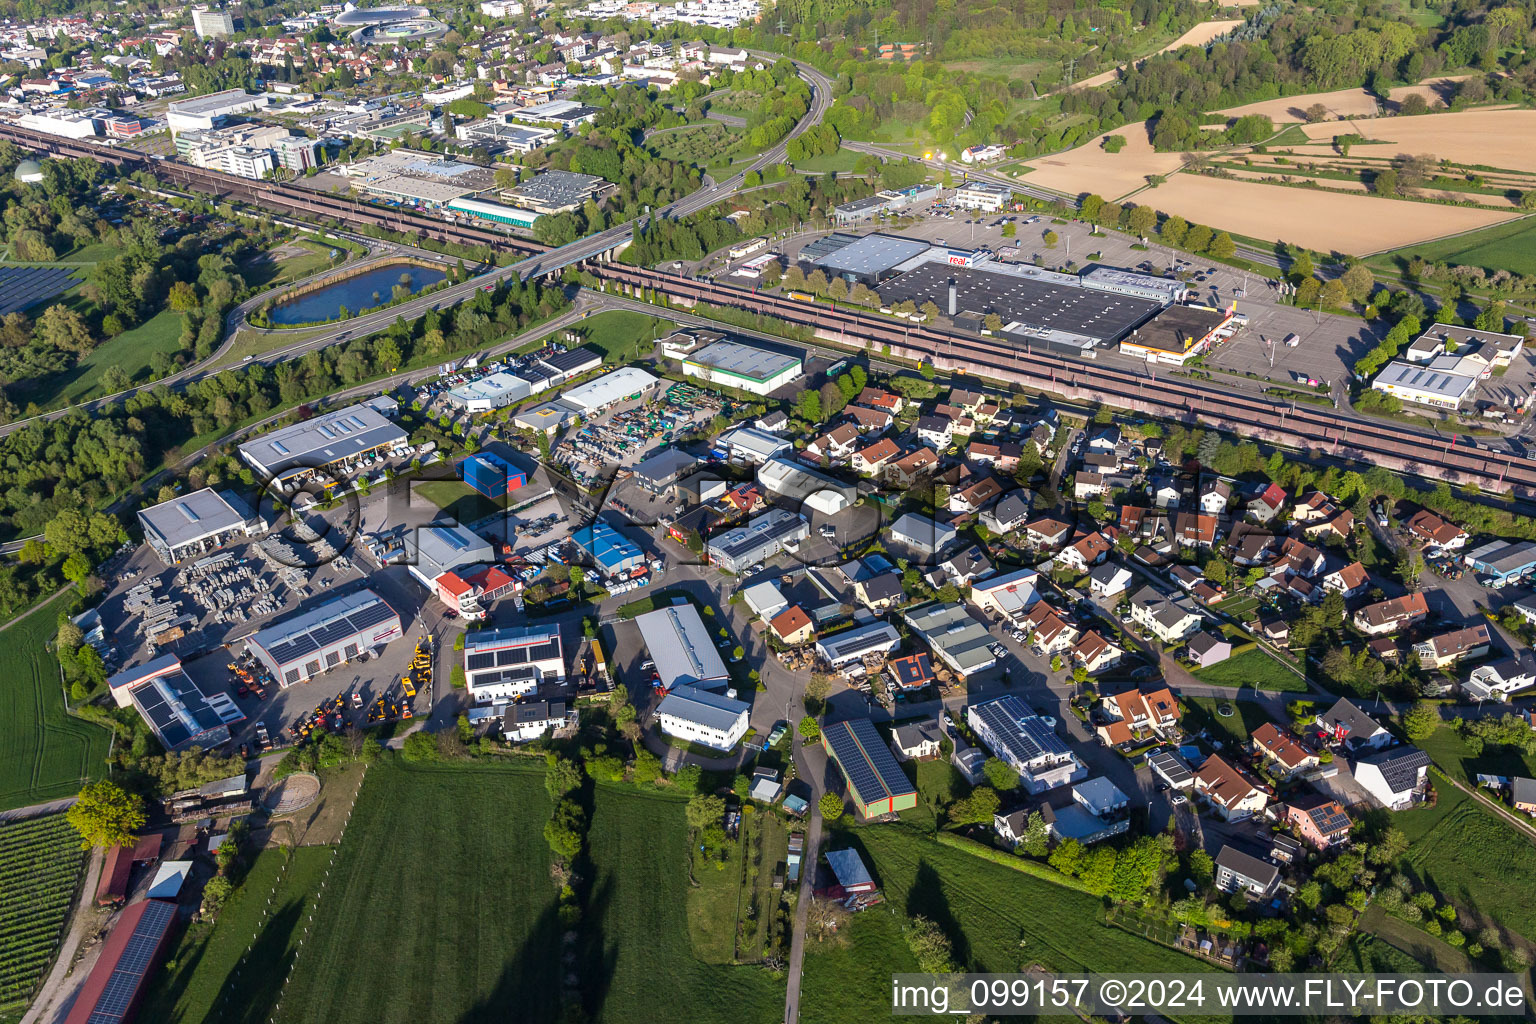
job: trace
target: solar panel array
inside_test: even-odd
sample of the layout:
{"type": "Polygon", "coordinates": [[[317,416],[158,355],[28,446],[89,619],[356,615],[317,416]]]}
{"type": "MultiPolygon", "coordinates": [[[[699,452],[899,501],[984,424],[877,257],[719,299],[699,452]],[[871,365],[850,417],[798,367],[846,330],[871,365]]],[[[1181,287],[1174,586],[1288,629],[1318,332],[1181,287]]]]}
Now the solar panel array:
{"type": "Polygon", "coordinates": [[[1308,812],[1315,826],[1322,835],[1327,836],[1350,829],[1351,821],[1337,802],[1329,802],[1308,812]]]}
{"type": "Polygon", "coordinates": [[[191,737],[191,732],[181,720],[159,687],[152,682],[134,689],[132,696],[145,718],[149,721],[167,749],[174,749],[186,743],[191,737]]]}
{"type": "Polygon", "coordinates": [[[156,954],[174,920],[177,905],[169,901],[149,900],[132,933],[95,1007],[87,1019],[86,1024],[118,1024],[125,1019],[152,965],[156,954]]]}
{"type": "Polygon", "coordinates": [[[861,802],[866,806],[883,801],[892,796],[913,792],[913,787],[888,748],[881,740],[873,725],[866,719],[856,719],[827,726],[826,733],[833,755],[861,802]]]}
{"type": "Polygon", "coordinates": [[[1019,763],[1028,764],[1043,757],[1061,757],[1070,753],[1065,743],[1048,728],[1043,720],[1029,711],[1020,699],[1012,694],[998,699],[974,706],[971,710],[980,720],[997,743],[1005,747],[1007,751],[993,751],[1001,756],[1006,753],[1019,763]]]}
{"type": "Polygon", "coordinates": [[[0,267],[0,315],[27,309],[53,298],[67,291],[75,283],[71,276],[73,272],[70,268],[52,267],[0,267]]]}
{"type": "Polygon", "coordinates": [[[290,664],[306,656],[335,645],[343,640],[394,617],[394,612],[380,599],[362,608],[348,612],[273,644],[268,653],[280,664],[290,664]]]}

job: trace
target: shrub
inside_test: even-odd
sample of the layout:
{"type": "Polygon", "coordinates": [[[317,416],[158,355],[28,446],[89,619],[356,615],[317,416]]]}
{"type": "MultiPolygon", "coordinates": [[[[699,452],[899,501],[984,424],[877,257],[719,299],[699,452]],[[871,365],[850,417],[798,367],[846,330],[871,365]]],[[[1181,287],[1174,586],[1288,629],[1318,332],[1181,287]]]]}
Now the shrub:
{"type": "Polygon", "coordinates": [[[437,744],[432,735],[424,730],[420,730],[406,737],[402,749],[402,758],[411,763],[429,763],[437,761],[439,756],[437,744]]]}

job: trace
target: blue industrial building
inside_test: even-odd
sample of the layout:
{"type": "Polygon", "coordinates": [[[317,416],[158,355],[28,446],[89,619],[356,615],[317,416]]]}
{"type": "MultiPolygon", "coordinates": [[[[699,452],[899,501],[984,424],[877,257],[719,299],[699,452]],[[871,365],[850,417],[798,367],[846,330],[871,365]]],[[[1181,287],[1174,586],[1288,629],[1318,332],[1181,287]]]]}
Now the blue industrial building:
{"type": "Polygon", "coordinates": [[[1465,564],[1477,573],[1491,577],[1490,584],[1499,587],[1536,575],[1536,542],[1492,540],[1469,552],[1464,557],[1465,564]]]}
{"type": "Polygon", "coordinates": [[[494,499],[500,498],[526,485],[527,478],[525,473],[497,456],[486,453],[477,453],[466,458],[459,467],[461,477],[467,484],[486,497],[494,499]]]}
{"type": "Polygon", "coordinates": [[[610,576],[630,570],[643,564],[644,556],[640,548],[607,523],[600,520],[573,533],[572,540],[584,551],[589,554],[600,571],[610,576]]]}

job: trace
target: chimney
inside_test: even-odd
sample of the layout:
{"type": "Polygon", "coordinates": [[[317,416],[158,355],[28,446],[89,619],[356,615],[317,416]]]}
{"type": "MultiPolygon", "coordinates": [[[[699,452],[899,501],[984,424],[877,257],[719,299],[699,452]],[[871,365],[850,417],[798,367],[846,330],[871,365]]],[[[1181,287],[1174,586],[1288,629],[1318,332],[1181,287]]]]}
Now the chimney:
{"type": "Polygon", "coordinates": [[[952,318],[956,316],[957,310],[957,287],[954,279],[950,278],[948,284],[948,315],[952,318]]]}

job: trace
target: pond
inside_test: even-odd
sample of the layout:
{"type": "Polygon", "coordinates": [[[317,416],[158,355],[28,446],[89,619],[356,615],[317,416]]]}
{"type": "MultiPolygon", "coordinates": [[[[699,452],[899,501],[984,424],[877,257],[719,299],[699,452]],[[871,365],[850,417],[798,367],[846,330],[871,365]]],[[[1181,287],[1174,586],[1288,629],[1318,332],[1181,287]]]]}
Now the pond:
{"type": "Polygon", "coordinates": [[[361,310],[389,302],[394,288],[398,285],[405,285],[413,295],[447,277],[445,270],[406,263],[392,263],[368,270],[271,308],[269,318],[274,325],[288,325],[318,322],[335,319],[343,306],[353,315],[361,310]]]}

